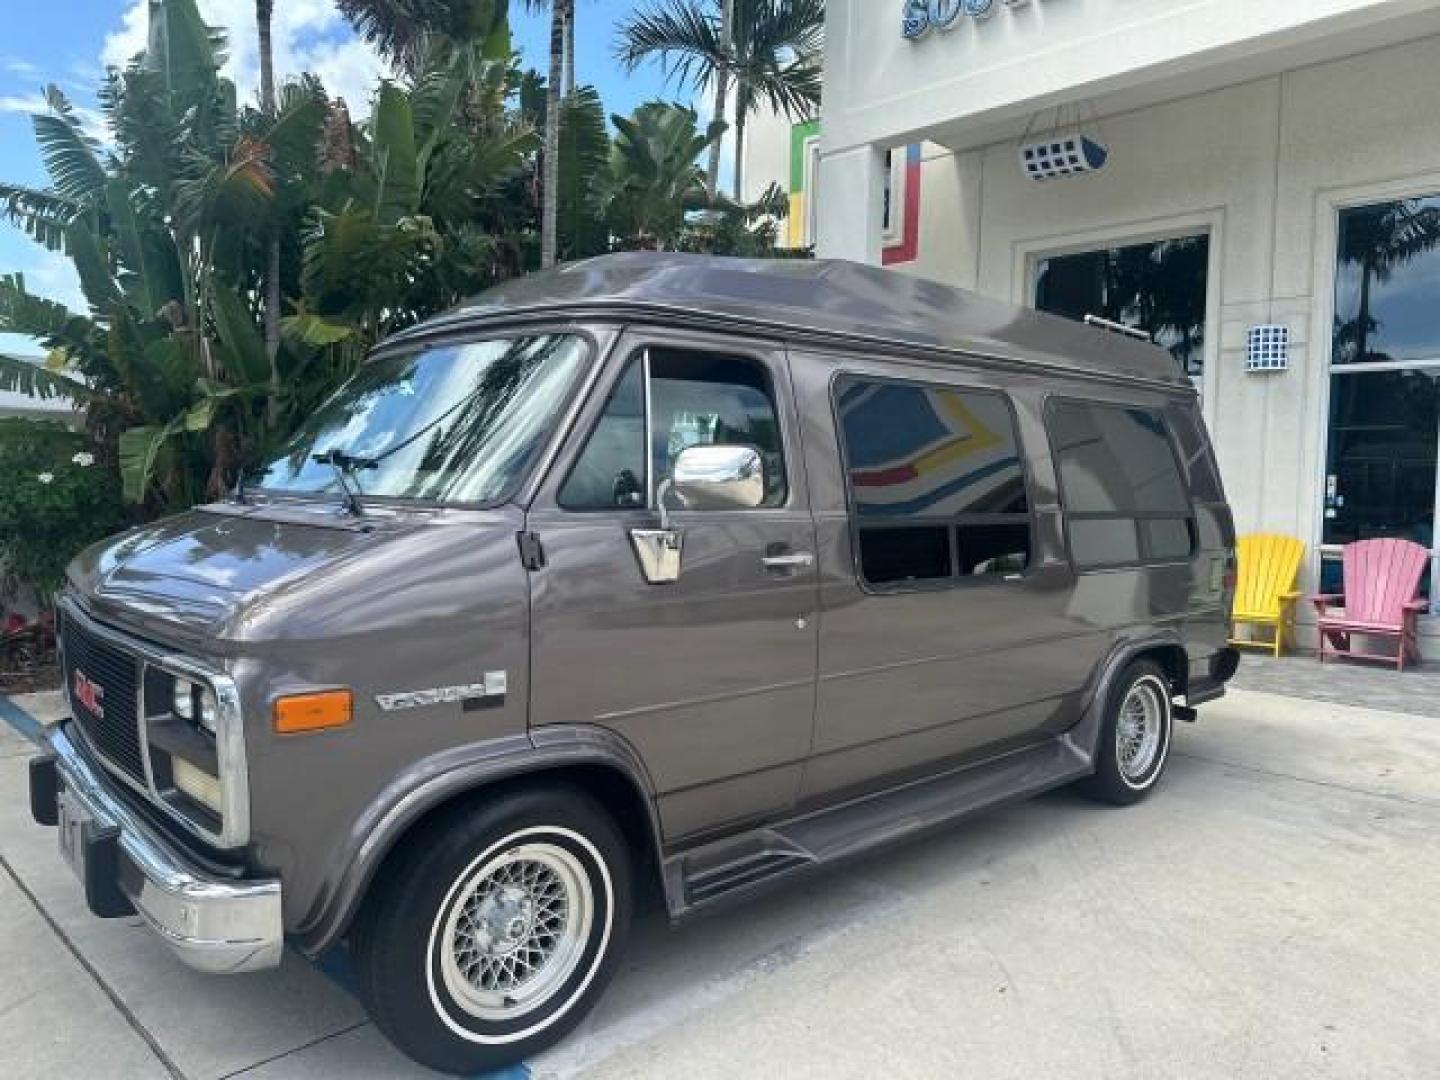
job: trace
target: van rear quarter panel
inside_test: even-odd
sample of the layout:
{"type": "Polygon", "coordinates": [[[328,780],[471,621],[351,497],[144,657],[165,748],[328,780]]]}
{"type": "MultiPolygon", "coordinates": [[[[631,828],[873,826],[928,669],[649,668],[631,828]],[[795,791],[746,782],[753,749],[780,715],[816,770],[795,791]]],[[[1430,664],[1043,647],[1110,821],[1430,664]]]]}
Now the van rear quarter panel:
{"type": "MultiPolygon", "coordinates": [[[[1227,644],[1230,600],[1226,571],[1233,554],[1234,536],[1230,513],[1196,396],[1188,391],[1160,391],[1141,385],[1106,384],[1076,379],[1073,384],[1053,387],[1047,397],[1086,401],[1147,409],[1163,418],[1189,494],[1196,521],[1196,545],[1190,559],[1122,568],[1086,570],[1077,574],[1073,608],[1081,618],[1104,630],[1111,647],[1159,635],[1180,643],[1189,657],[1192,675],[1208,671],[1209,659],[1227,644]]],[[[1047,439],[1045,467],[1054,475],[1056,470],[1047,439]]]]}

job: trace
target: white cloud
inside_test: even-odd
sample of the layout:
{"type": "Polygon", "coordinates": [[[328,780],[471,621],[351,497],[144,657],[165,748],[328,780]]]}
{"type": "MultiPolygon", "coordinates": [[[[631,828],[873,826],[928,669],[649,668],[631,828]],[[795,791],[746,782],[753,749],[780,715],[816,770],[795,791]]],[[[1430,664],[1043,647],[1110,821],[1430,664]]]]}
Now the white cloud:
{"type": "MultiPolygon", "coordinates": [[[[49,105],[43,95],[37,93],[21,95],[0,95],[0,114],[10,113],[28,115],[49,112],[49,105]]],[[[75,104],[72,99],[72,108],[86,134],[103,145],[109,145],[110,135],[104,116],[98,110],[75,104]]]]}
{"type": "Polygon", "coordinates": [[[49,107],[42,95],[35,94],[13,95],[0,96],[0,113],[16,113],[27,114],[46,111],[49,107]]]}
{"type": "MultiPolygon", "coordinates": [[[[383,60],[365,43],[356,37],[331,0],[286,0],[276,5],[272,31],[278,80],[308,72],[319,77],[332,96],[343,96],[356,116],[368,112],[369,100],[379,77],[390,72],[383,60]]],[[[243,99],[258,97],[259,63],[254,0],[198,0],[201,15],[209,24],[227,32],[228,57],[223,73],[236,82],[243,99]]],[[[101,60],[108,66],[122,66],[146,47],[148,20],[148,0],[133,0],[123,15],[120,27],[105,39],[101,60]]]]}
{"type": "Polygon", "coordinates": [[[42,71],[36,64],[20,58],[10,57],[4,60],[4,69],[10,73],[25,78],[37,78],[42,75],[42,71]]]}

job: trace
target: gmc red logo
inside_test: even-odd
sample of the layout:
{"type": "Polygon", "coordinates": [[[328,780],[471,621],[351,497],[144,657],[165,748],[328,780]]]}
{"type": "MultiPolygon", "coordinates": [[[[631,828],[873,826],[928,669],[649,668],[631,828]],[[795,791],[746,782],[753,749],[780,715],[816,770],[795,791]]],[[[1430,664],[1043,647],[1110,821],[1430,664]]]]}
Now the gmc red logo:
{"type": "Polygon", "coordinates": [[[75,700],[96,717],[103,718],[103,700],[104,692],[103,687],[91,680],[83,671],[76,669],[73,675],[72,690],[75,700]]]}

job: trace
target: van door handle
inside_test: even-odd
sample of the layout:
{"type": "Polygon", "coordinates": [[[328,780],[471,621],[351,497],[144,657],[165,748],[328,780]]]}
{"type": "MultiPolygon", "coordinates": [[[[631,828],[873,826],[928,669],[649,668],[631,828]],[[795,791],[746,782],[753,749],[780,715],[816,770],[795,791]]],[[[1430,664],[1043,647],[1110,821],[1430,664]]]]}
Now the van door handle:
{"type": "Polygon", "coordinates": [[[765,556],[762,560],[762,565],[768,570],[806,569],[814,565],[815,559],[813,553],[801,552],[795,553],[765,556]]]}

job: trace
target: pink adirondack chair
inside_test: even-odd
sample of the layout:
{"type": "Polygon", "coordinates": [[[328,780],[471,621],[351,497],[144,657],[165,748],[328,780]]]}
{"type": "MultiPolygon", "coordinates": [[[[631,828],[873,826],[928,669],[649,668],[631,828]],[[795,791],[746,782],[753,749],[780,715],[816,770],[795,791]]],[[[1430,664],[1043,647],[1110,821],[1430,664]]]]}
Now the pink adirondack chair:
{"type": "Polygon", "coordinates": [[[1343,594],[1313,595],[1321,635],[1320,662],[1333,655],[1373,661],[1392,662],[1403,672],[1407,660],[1419,660],[1416,619],[1429,605],[1416,597],[1430,554],[1423,546],[1403,539],[1373,539],[1346,544],[1343,554],[1343,594]],[[1398,648],[1394,657],[1355,651],[1351,645],[1351,634],[1396,639],[1398,648]]]}

